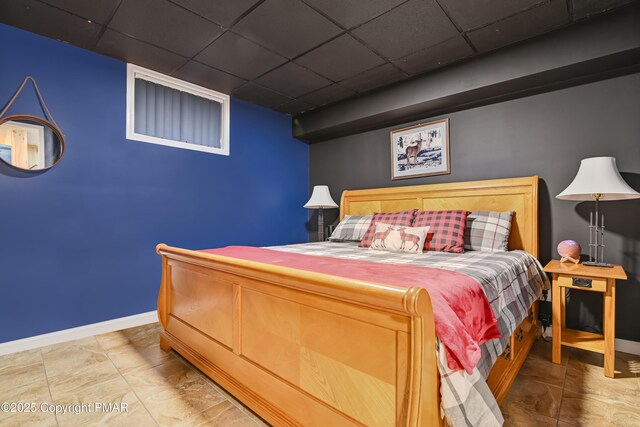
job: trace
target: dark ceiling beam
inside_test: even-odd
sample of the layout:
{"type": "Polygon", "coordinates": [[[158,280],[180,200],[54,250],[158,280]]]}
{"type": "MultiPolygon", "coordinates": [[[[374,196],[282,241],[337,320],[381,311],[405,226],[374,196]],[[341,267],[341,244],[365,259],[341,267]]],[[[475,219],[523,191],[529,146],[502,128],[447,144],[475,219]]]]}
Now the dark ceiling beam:
{"type": "Polygon", "coordinates": [[[293,120],[293,133],[295,137],[312,142],[318,142],[338,137],[417,120],[451,112],[558,89],[640,71],[640,7],[632,7],[587,23],[581,24],[447,68],[352,99],[296,116],[293,120]]]}

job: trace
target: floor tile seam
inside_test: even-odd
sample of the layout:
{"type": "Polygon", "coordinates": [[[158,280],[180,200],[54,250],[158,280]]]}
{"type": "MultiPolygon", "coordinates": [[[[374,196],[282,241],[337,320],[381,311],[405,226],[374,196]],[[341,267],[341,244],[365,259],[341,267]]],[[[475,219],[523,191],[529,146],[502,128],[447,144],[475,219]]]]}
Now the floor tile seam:
{"type": "Polygon", "coordinates": [[[96,338],[96,335],[86,337],[68,341],[47,345],[40,347],[40,350],[44,358],[44,354],[49,354],[57,349],[68,349],[75,346],[82,347],[88,347],[88,343],[78,344],[78,342],[83,341],[90,341],[91,337],[95,343],[99,345],[99,343],[96,338]]]}
{"type": "Polygon", "coordinates": [[[259,416],[254,413],[247,407],[230,393],[223,388],[214,381],[217,387],[213,387],[213,385],[211,385],[215,390],[220,389],[225,400],[229,401],[232,405],[238,409],[244,414],[252,419],[256,425],[259,425],[253,417],[259,416]]]}
{"type": "Polygon", "coordinates": [[[558,425],[560,422],[560,415],[563,403],[565,392],[566,380],[568,371],[568,367],[570,362],[571,353],[569,350],[567,353],[567,361],[565,365],[564,366],[564,372],[562,386],[561,394],[560,399],[558,411],[556,418],[558,425]]]}
{"type": "Polygon", "coordinates": [[[115,350],[125,347],[132,347],[133,345],[132,343],[128,338],[126,343],[122,343],[118,345],[113,347],[105,348],[102,343],[98,340],[99,345],[100,345],[104,352],[108,353],[115,350]]]}
{"type": "Polygon", "coordinates": [[[108,351],[107,352],[97,338],[96,340],[100,346],[105,352],[107,356],[111,362],[114,366],[120,376],[131,390],[138,401],[154,422],[156,426],[161,426],[156,419],[151,413],[147,407],[144,402],[140,397],[135,389],[129,382],[125,376],[115,364],[111,358],[108,351]]]}
{"type": "MultiPolygon", "coordinates": [[[[220,396],[224,399],[216,404],[211,404],[200,411],[180,421],[178,425],[182,426],[187,422],[209,410],[218,404],[222,403],[227,400],[224,396],[220,396]]],[[[186,390],[181,388],[177,387],[172,387],[172,391],[174,391],[178,393],[177,399],[181,399],[191,393],[186,390]]],[[[187,382],[189,384],[195,384],[198,378],[196,378],[187,382]]],[[[147,411],[151,414],[149,410],[144,403],[143,399],[139,399],[147,411]]],[[[152,416],[155,422],[160,426],[161,426],[160,422],[158,421],[152,416]]],[[[156,394],[163,393],[168,390],[164,390],[156,394]]],[[[232,404],[234,402],[229,402],[232,404]]],[[[191,405],[188,406],[192,407],[191,405]]]]}
{"type": "Polygon", "coordinates": [[[626,400],[618,398],[609,399],[606,395],[603,395],[595,393],[586,392],[582,390],[580,391],[571,391],[571,393],[581,398],[591,400],[603,405],[608,406],[614,406],[622,408],[629,408],[634,409],[638,406],[633,403],[626,400]]]}
{"type": "MultiPolygon", "coordinates": [[[[197,417],[203,414],[207,411],[219,405],[224,403],[225,401],[230,403],[231,405],[230,407],[222,411],[219,415],[221,415],[227,412],[233,408],[239,409],[241,409],[236,406],[233,401],[230,400],[223,396],[224,400],[216,404],[209,407],[196,415],[196,417],[197,417]]],[[[246,417],[248,417],[248,414],[241,410],[242,414],[246,417]]],[[[253,421],[256,425],[257,427],[257,423],[252,419],[251,421],[253,421]]]]}
{"type": "MultiPolygon", "coordinates": [[[[224,400],[229,402],[234,407],[238,409],[245,415],[249,417],[244,408],[243,404],[236,400],[235,397],[212,379],[198,369],[185,358],[180,356],[176,356],[174,357],[191,370],[195,372],[198,376],[202,378],[207,385],[217,393],[221,395],[224,400]]],[[[204,410],[197,415],[199,415],[205,412],[216,405],[212,405],[204,410]]],[[[175,350],[171,350],[170,353],[173,354],[175,350]]],[[[257,425],[258,425],[253,419],[251,420],[257,425]]]]}
{"type": "MultiPolygon", "coordinates": [[[[175,359],[179,360],[183,365],[187,367],[194,372],[200,377],[202,378],[207,385],[217,392],[220,391],[209,382],[212,381],[217,385],[214,380],[209,377],[203,372],[185,358],[179,355],[174,354],[175,350],[170,350],[170,354],[174,355],[175,359]]],[[[226,396],[223,395],[224,398],[228,400],[226,396]]]]}
{"type": "MultiPolygon", "coordinates": [[[[47,390],[49,395],[50,401],[53,405],[54,402],[52,394],[51,387],[49,380],[49,376],[47,372],[46,364],[44,362],[44,355],[42,351],[42,348],[40,348],[39,352],[45,374],[45,379],[47,383],[47,390]]],[[[60,423],[58,419],[57,412],[54,412],[54,418],[58,427],[60,427],[60,423]]]]}
{"type": "Polygon", "coordinates": [[[18,368],[12,368],[12,369],[5,372],[0,373],[0,379],[4,377],[9,378],[14,378],[17,376],[17,372],[21,370],[27,373],[29,373],[33,372],[33,368],[36,367],[43,366],[43,363],[41,363],[35,362],[30,364],[17,367],[18,368]]]}

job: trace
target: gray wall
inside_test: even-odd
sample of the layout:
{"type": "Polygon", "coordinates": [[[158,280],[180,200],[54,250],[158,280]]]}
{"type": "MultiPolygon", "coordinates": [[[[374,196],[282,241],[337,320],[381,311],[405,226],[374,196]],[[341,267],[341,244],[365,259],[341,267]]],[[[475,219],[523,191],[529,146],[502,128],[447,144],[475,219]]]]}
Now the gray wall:
{"type": "MultiPolygon", "coordinates": [[[[435,117],[425,117],[422,123],[448,116],[450,123],[451,174],[447,175],[394,181],[390,180],[390,154],[389,131],[418,123],[414,122],[313,144],[310,148],[310,185],[328,184],[333,197],[337,202],[343,190],[536,175],[541,177],[540,200],[540,260],[544,263],[556,256],[555,246],[563,239],[575,239],[587,250],[588,236],[587,222],[591,204],[556,200],[554,196],[563,190],[574,177],[581,159],[594,156],[614,156],[624,177],[631,186],[640,192],[640,73],[626,76],[435,117]]],[[[640,341],[640,317],[637,313],[640,300],[640,200],[602,203],[608,226],[606,233],[606,261],[623,264],[630,280],[619,282],[617,298],[617,338],[640,341]]],[[[602,303],[601,294],[575,291],[570,297],[567,313],[568,327],[601,330],[602,303]]],[[[337,210],[325,211],[325,224],[337,219],[337,210]]],[[[313,215],[309,223],[315,234],[316,219],[313,215]]]]}

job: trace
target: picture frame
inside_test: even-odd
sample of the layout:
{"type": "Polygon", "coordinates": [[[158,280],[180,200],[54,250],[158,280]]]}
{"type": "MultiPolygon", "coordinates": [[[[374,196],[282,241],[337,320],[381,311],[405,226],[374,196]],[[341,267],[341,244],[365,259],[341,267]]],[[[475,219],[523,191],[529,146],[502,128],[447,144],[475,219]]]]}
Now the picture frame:
{"type": "Polygon", "coordinates": [[[391,155],[391,168],[392,180],[404,179],[427,176],[450,174],[449,135],[449,118],[391,131],[390,135],[391,155]]]}

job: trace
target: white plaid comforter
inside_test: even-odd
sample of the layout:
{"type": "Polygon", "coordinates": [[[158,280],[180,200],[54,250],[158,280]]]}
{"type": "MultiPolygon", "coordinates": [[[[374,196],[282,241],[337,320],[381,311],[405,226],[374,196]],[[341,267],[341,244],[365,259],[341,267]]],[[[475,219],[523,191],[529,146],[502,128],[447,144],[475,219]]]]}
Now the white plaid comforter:
{"type": "Polygon", "coordinates": [[[511,335],[526,316],[533,302],[541,296],[542,289],[549,289],[548,279],[536,258],[523,251],[499,252],[495,253],[471,251],[461,254],[437,252],[413,253],[402,253],[372,250],[359,248],[357,242],[318,242],[302,244],[270,247],[271,249],[308,255],[322,256],[394,264],[409,264],[433,268],[440,268],[465,274],[476,280],[482,287],[497,319],[501,337],[484,343],[481,347],[483,356],[471,375],[462,370],[452,372],[448,367],[443,344],[438,341],[438,366],[441,377],[441,405],[448,424],[455,427],[501,426],[504,421],[498,405],[485,380],[498,357],[502,354],[508,343],[511,335]]]}

